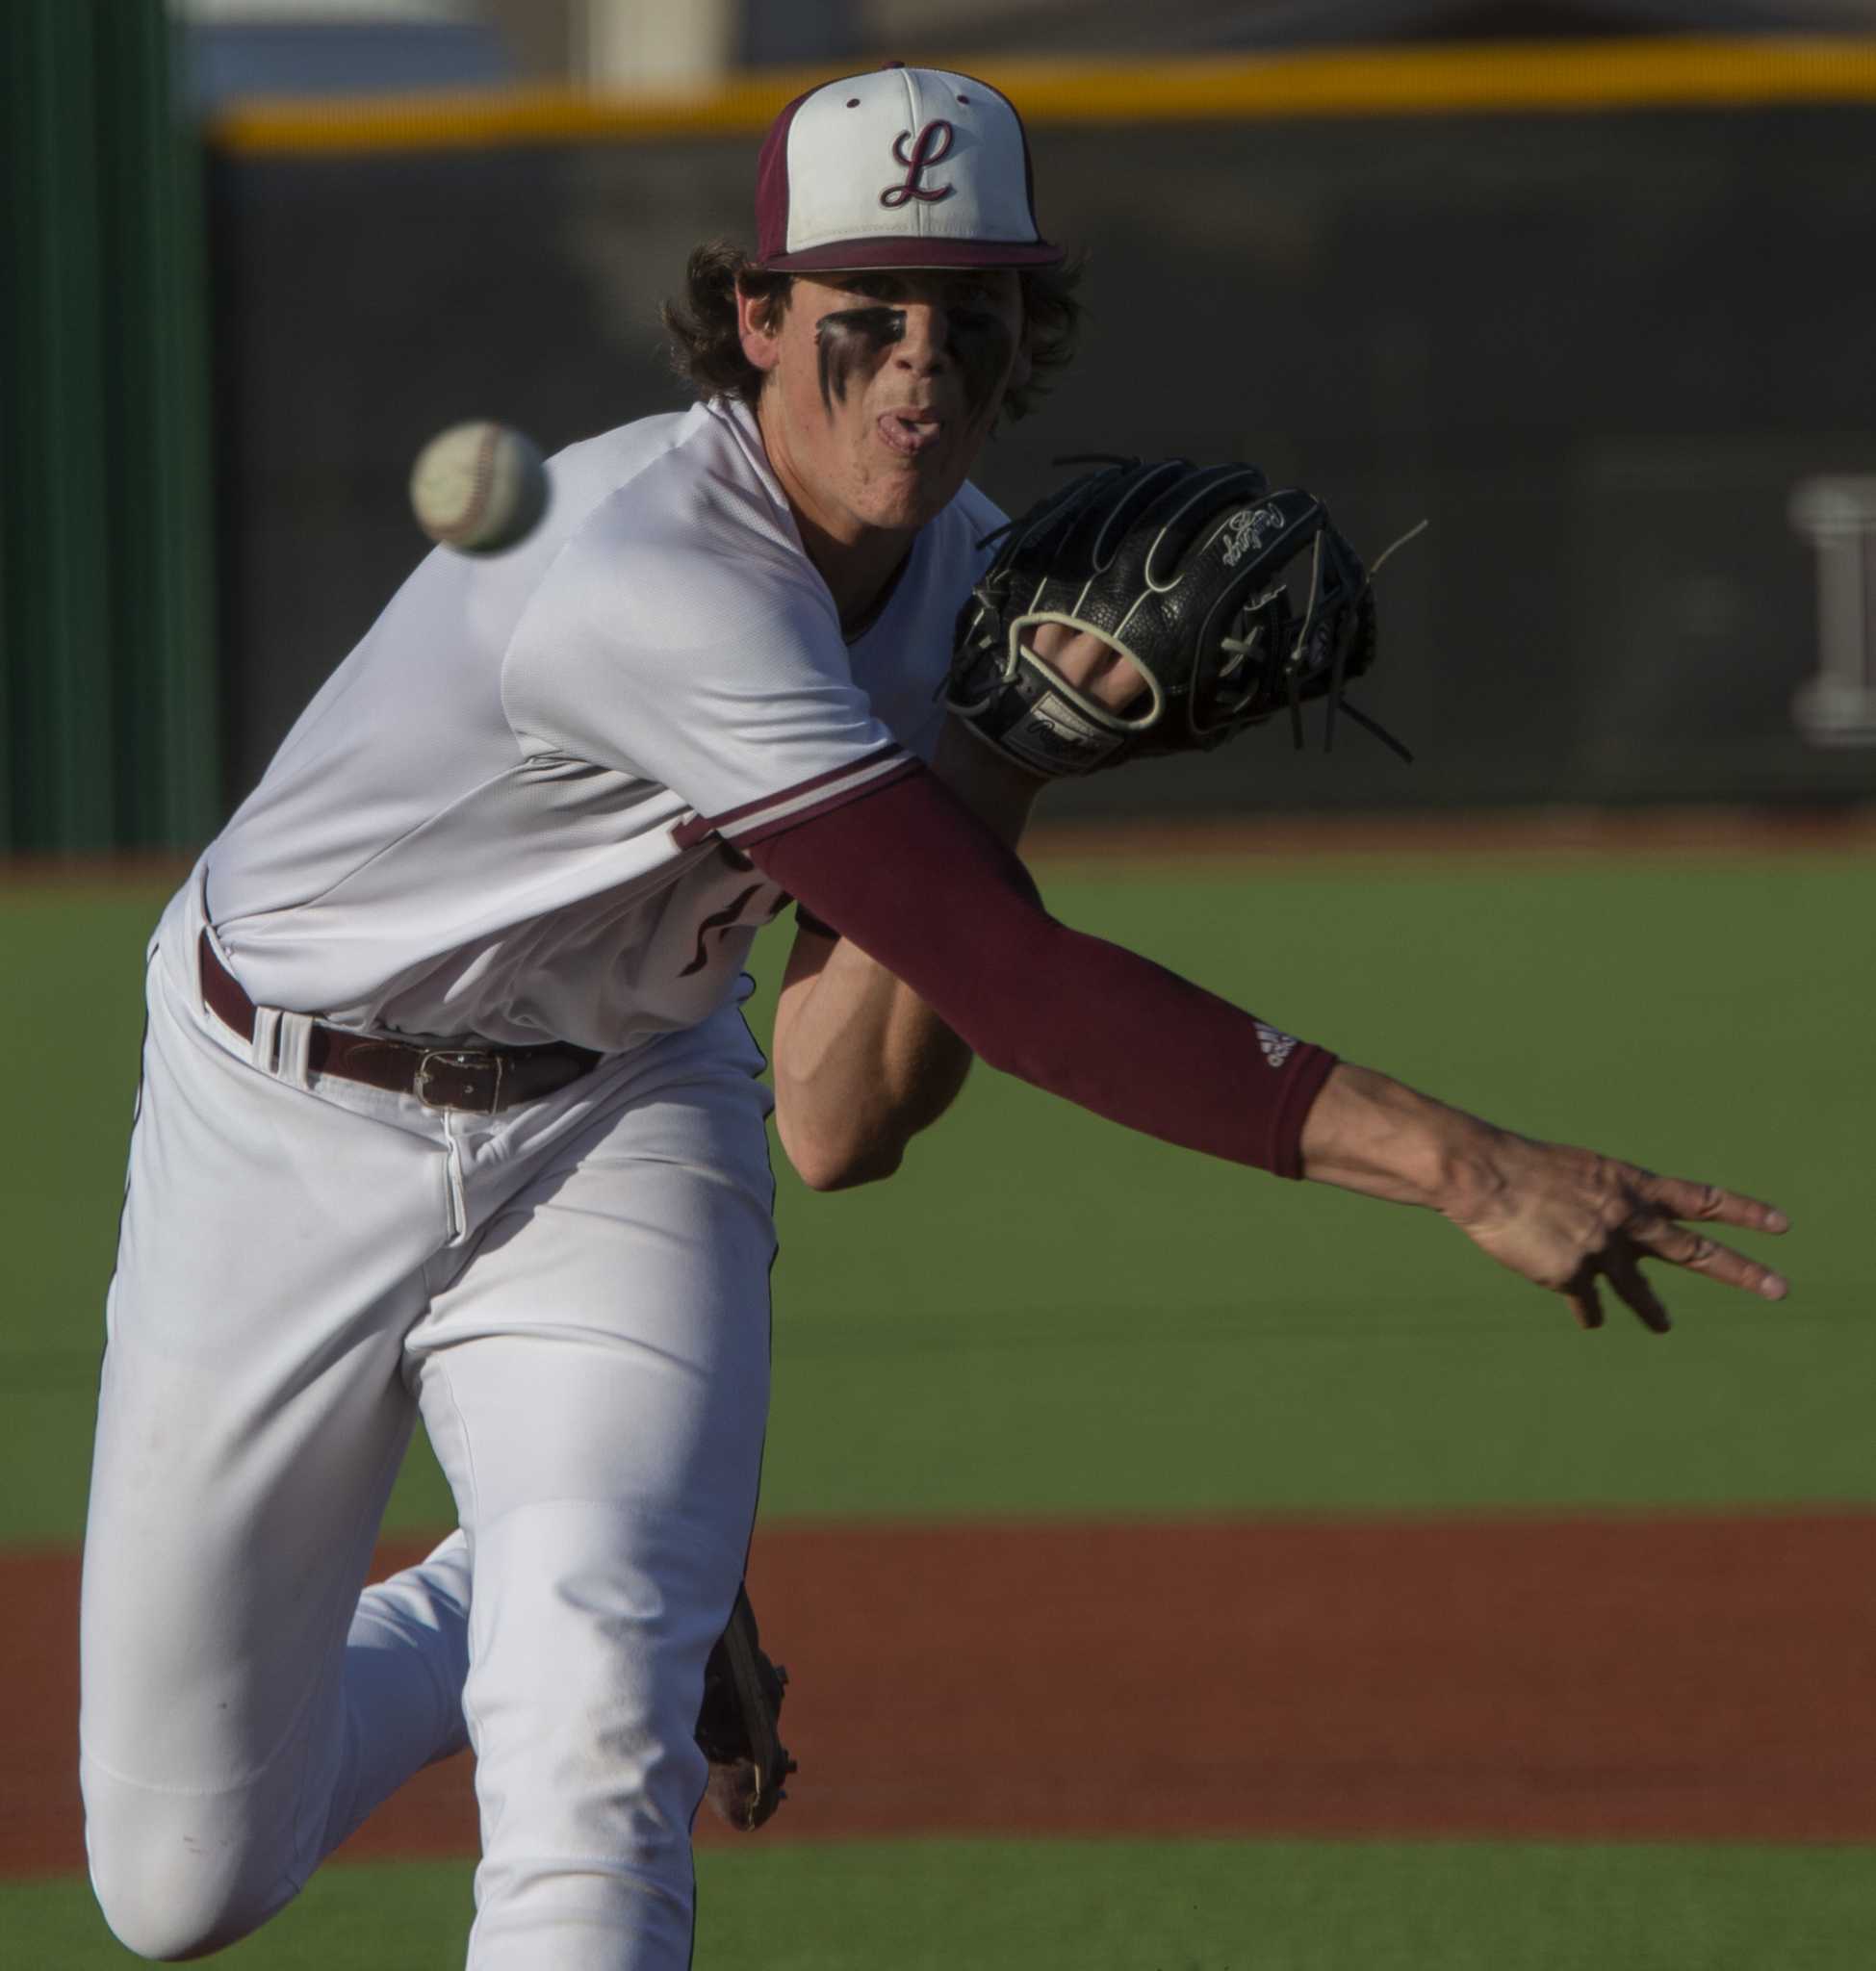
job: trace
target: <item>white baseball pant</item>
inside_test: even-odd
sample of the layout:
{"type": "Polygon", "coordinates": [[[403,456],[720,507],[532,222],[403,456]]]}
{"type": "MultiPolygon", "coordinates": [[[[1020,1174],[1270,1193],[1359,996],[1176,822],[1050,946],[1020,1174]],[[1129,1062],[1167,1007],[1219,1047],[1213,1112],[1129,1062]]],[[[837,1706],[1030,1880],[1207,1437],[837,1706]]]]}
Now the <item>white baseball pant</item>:
{"type": "Polygon", "coordinates": [[[411,1097],[303,1074],[305,1021],[263,1012],[251,1049],[202,1008],[194,968],[201,909],[193,882],[167,912],[149,961],[149,1020],[102,1382],[83,1584],[81,1762],[92,1882],[113,1931],[147,1958],[197,1956],[240,1937],[279,1909],[378,1802],[425,1763],[473,1745],[483,1839],[469,1964],[480,1971],[667,1971],[689,1961],[694,1896],[688,1832],[707,1777],[692,1736],[707,1653],[734,1600],[755,1509],[767,1402],[772,1188],[757,1054],[735,1011],[618,1057],[556,1094],[491,1117],[431,1111],[411,1097]],[[360,1593],[387,1496],[420,1409],[455,1496],[461,1527],[421,1566],[360,1593]]]}

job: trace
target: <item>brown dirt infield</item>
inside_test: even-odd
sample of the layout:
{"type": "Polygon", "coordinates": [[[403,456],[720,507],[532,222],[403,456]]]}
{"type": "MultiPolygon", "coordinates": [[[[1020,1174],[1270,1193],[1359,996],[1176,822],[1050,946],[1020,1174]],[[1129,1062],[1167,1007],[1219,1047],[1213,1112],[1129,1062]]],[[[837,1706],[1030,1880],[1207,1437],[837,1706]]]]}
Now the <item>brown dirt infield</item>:
{"type": "MultiPolygon", "coordinates": [[[[794,1673],[784,1733],[804,1768],[765,1841],[932,1833],[1248,1833],[1876,1841],[1876,1710],[1866,1699],[1876,1627],[1876,1514],[1786,1515],[764,1529],[751,1578],[766,1640],[794,1673]]],[[[83,1866],[74,1774],[76,1561],[68,1553],[0,1555],[8,1752],[0,1775],[0,1874],[22,1877],[83,1866]]],[[[349,1856],[464,1855],[475,1848],[468,1760],[424,1774],[347,1846],[349,1856]]],[[[386,1549],[387,1567],[424,1549],[386,1549]]],[[[705,1815],[704,1838],[731,1839],[705,1815]]]]}

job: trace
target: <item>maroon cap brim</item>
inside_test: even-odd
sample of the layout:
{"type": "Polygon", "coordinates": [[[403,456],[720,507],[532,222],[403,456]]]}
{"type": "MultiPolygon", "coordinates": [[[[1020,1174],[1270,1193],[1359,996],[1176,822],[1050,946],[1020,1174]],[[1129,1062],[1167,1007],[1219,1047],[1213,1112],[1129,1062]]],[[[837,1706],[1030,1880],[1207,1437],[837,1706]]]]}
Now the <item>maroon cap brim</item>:
{"type": "Polygon", "coordinates": [[[763,269],[788,272],[853,271],[891,269],[1015,269],[1059,264],[1066,258],[1063,248],[1043,241],[1021,243],[932,239],[890,236],[826,243],[797,252],[773,255],[758,263],[763,269]]]}

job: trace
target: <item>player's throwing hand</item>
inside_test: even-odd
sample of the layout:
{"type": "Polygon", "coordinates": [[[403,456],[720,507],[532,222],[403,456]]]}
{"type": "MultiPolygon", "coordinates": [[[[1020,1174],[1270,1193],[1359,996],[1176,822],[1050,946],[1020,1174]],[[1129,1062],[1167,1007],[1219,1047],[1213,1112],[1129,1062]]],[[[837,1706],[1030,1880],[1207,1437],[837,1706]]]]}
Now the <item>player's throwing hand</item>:
{"type": "Polygon", "coordinates": [[[1643,1259],[1662,1259],[1773,1301],[1784,1298],[1789,1288],[1782,1275],[1681,1221],[1722,1224],[1775,1234],[1786,1230],[1786,1216],[1770,1205],[1708,1184],[1658,1175],[1586,1149],[1548,1144],[1500,1132],[1495,1158],[1500,1184],[1475,1207],[1446,1215],[1483,1250],[1516,1272],[1564,1295],[1579,1324],[1589,1330],[1604,1325],[1599,1279],[1652,1331],[1664,1334],[1672,1324],[1666,1309],[1639,1268],[1643,1259]]]}
{"type": "Polygon", "coordinates": [[[1564,1296],[1580,1325],[1589,1330],[1605,1324],[1599,1283],[1605,1283],[1651,1332],[1666,1333],[1671,1324],[1667,1310],[1639,1267],[1645,1259],[1664,1260],[1773,1301],[1785,1298],[1789,1287],[1784,1276],[1684,1222],[1783,1234],[1789,1221],[1777,1207],[1711,1185],[1655,1173],[1588,1149],[1539,1141],[1495,1127],[1366,1068],[1343,1062],[1331,1073],[1305,1124],[1302,1141],[1304,1175],[1363,1193],[1435,1208],[1493,1259],[1532,1282],[1564,1296]]]}

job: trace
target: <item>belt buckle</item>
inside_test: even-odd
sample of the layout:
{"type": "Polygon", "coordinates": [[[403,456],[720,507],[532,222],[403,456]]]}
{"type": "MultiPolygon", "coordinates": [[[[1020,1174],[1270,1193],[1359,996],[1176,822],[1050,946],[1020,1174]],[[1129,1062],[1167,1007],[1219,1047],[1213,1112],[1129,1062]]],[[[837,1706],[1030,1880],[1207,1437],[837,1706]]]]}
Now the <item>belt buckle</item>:
{"type": "Polygon", "coordinates": [[[412,1091],[427,1108],[491,1113],[500,1107],[503,1062],[499,1055],[481,1050],[426,1050],[419,1062],[412,1091]]]}

